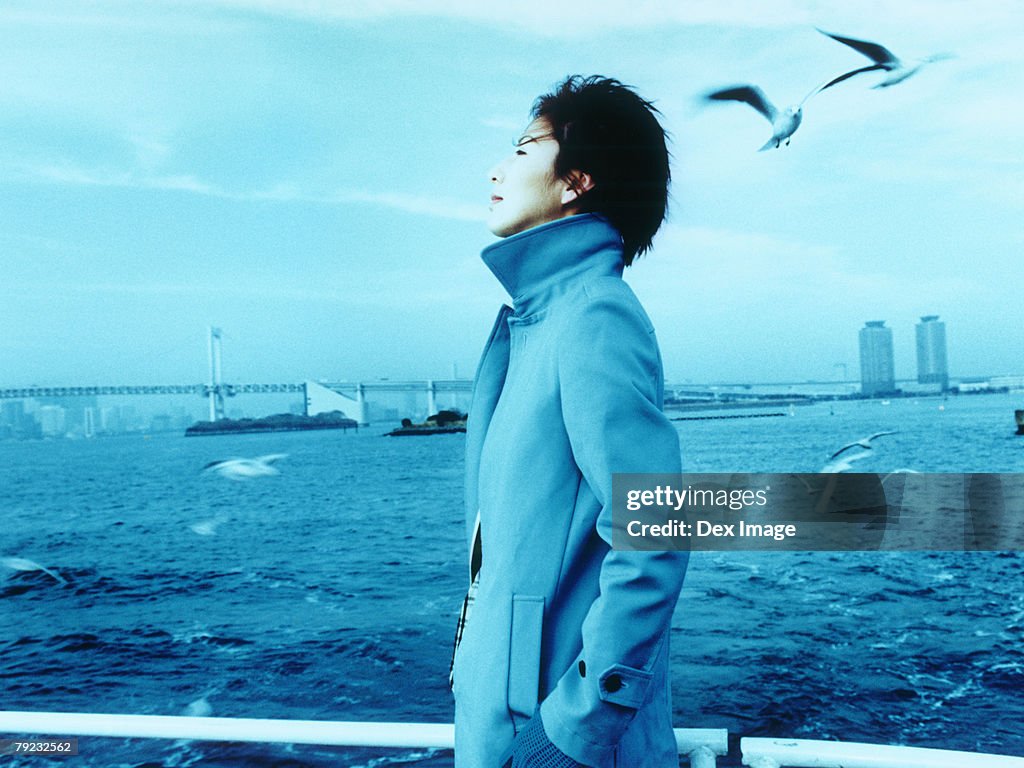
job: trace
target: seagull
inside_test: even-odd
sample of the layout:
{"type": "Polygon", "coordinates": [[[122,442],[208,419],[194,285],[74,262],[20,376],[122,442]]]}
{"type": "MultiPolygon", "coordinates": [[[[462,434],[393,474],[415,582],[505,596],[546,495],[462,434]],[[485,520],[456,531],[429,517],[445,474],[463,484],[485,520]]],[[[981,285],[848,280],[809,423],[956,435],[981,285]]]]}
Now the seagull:
{"type": "Polygon", "coordinates": [[[878,432],[866,437],[847,444],[842,447],[830,456],[830,460],[835,459],[844,452],[854,447],[861,447],[869,451],[873,449],[870,443],[878,437],[894,434],[896,434],[895,430],[878,432]]]}
{"type": "Polygon", "coordinates": [[[62,584],[67,584],[66,580],[53,571],[31,560],[22,558],[8,557],[0,558],[0,564],[14,570],[31,572],[32,571],[40,571],[46,573],[58,582],[62,584]]]}
{"type": "Polygon", "coordinates": [[[892,431],[882,431],[844,445],[829,457],[829,461],[818,472],[823,473],[837,473],[852,470],[852,464],[870,456],[873,452],[872,441],[882,436],[896,433],[892,431]],[[859,447],[865,449],[857,453],[846,453],[852,449],[859,447]]]}
{"type": "Polygon", "coordinates": [[[745,84],[719,90],[706,94],[706,100],[725,101],[739,101],[749,104],[772,123],[772,136],[758,151],[764,151],[771,148],[779,148],[783,140],[788,146],[793,135],[801,123],[803,103],[823,88],[818,87],[811,91],[797,104],[780,110],[770,101],[762,90],[756,85],[745,84]]]}
{"type": "Polygon", "coordinates": [[[852,48],[872,60],[874,64],[849,71],[835,78],[823,86],[820,90],[826,89],[860,73],[881,70],[889,73],[884,80],[872,87],[877,88],[890,87],[902,82],[918,72],[925,64],[952,58],[952,54],[945,53],[933,55],[920,60],[915,64],[908,65],[885,47],[876,43],[836,35],[817,28],[820,33],[852,48]]]}
{"type": "Polygon", "coordinates": [[[853,463],[868,457],[872,454],[871,449],[857,453],[848,455],[838,459],[830,459],[819,471],[819,473],[839,473],[851,470],[853,463]]]}
{"type": "Polygon", "coordinates": [[[185,717],[208,717],[213,713],[213,708],[206,697],[210,694],[205,694],[201,697],[191,702],[182,709],[181,715],[185,717]]]}
{"type": "Polygon", "coordinates": [[[202,472],[215,472],[226,478],[237,481],[242,481],[263,476],[269,476],[279,474],[273,463],[286,457],[288,454],[270,454],[251,459],[241,458],[213,461],[204,466],[202,472]]]}
{"type": "Polygon", "coordinates": [[[899,468],[893,470],[884,476],[881,481],[882,485],[883,485],[895,475],[912,474],[920,474],[920,471],[908,468],[899,468]]]}
{"type": "Polygon", "coordinates": [[[219,525],[224,522],[224,518],[217,518],[197,522],[189,526],[189,529],[198,535],[205,536],[211,536],[215,535],[219,525]]]}

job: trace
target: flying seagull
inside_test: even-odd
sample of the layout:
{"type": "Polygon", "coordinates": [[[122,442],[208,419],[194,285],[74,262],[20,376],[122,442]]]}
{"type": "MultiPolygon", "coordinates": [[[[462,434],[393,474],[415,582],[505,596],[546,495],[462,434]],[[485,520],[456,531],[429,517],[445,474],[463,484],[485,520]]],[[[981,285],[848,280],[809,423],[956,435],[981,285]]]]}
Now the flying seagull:
{"type": "Polygon", "coordinates": [[[189,529],[198,535],[205,536],[211,536],[216,535],[217,528],[226,520],[219,516],[212,519],[197,522],[189,526],[189,529]]]}
{"type": "Polygon", "coordinates": [[[914,474],[920,474],[920,471],[908,468],[899,468],[894,470],[893,470],[884,476],[881,480],[881,484],[883,485],[895,475],[914,474]]]}
{"type": "Polygon", "coordinates": [[[847,454],[839,458],[830,459],[818,472],[825,474],[846,472],[853,468],[853,463],[873,455],[871,450],[865,450],[857,453],[847,454]]]}
{"type": "Polygon", "coordinates": [[[37,571],[45,573],[53,578],[58,582],[62,584],[67,584],[66,580],[53,571],[31,560],[14,557],[5,557],[0,559],[0,564],[13,570],[30,572],[37,571]]]}
{"type": "Polygon", "coordinates": [[[821,87],[816,88],[807,94],[798,104],[779,110],[758,86],[747,84],[719,90],[706,94],[706,99],[717,101],[737,101],[749,104],[767,119],[772,125],[772,136],[758,151],[764,151],[771,148],[778,148],[784,140],[789,145],[791,137],[802,122],[802,106],[811,96],[820,91],[821,87]]]}
{"type": "Polygon", "coordinates": [[[882,436],[896,433],[892,431],[883,431],[855,441],[845,445],[832,454],[826,464],[818,472],[823,473],[837,473],[851,470],[853,463],[868,457],[873,453],[872,441],[882,436]],[[856,447],[863,450],[853,453],[849,452],[856,447]]]}
{"type": "Polygon", "coordinates": [[[852,48],[872,60],[874,64],[849,71],[835,78],[819,89],[823,90],[861,73],[880,70],[889,73],[884,80],[872,87],[877,88],[889,87],[902,82],[918,72],[925,64],[952,58],[952,54],[944,53],[930,56],[908,65],[885,47],[879,44],[833,34],[817,28],[823,34],[852,48]]]}
{"type": "Polygon", "coordinates": [[[830,460],[835,459],[843,453],[848,450],[855,447],[860,447],[869,451],[873,449],[871,442],[879,437],[888,435],[895,434],[895,431],[881,431],[873,434],[867,437],[854,441],[843,446],[830,456],[830,460]]]}
{"type": "Polygon", "coordinates": [[[214,472],[232,480],[241,481],[263,476],[275,475],[279,473],[273,463],[288,456],[285,454],[270,454],[251,459],[240,458],[214,461],[209,463],[203,468],[202,472],[214,472]]]}

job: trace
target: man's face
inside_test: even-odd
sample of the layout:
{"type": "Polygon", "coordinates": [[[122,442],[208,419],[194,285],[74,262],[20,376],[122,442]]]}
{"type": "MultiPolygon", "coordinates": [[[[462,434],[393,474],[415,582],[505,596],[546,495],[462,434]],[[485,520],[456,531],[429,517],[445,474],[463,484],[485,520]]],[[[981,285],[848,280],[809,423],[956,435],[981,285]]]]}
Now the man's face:
{"type": "Polygon", "coordinates": [[[568,205],[576,195],[566,192],[568,183],[555,177],[554,166],[559,147],[545,119],[533,120],[516,144],[515,151],[491,169],[492,194],[487,224],[491,232],[500,237],[507,237],[543,223],[559,219],[574,212],[568,205]]]}

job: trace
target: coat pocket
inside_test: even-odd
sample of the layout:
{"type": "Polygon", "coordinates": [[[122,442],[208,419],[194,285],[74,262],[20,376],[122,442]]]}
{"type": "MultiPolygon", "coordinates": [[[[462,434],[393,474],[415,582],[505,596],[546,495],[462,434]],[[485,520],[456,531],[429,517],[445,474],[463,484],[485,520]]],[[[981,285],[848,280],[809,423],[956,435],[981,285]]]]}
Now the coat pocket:
{"type": "Polygon", "coordinates": [[[540,596],[513,595],[508,684],[508,707],[517,731],[534,715],[538,702],[541,657],[544,598],[540,596]]]}

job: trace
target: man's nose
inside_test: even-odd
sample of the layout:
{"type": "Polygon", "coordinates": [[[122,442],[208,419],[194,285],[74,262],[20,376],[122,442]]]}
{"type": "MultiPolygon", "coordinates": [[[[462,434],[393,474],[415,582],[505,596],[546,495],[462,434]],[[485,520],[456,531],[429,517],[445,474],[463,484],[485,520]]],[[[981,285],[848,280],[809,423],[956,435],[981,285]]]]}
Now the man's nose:
{"type": "Polygon", "coordinates": [[[497,183],[501,181],[503,177],[502,163],[498,163],[490,169],[488,173],[490,181],[493,183],[497,183]]]}

